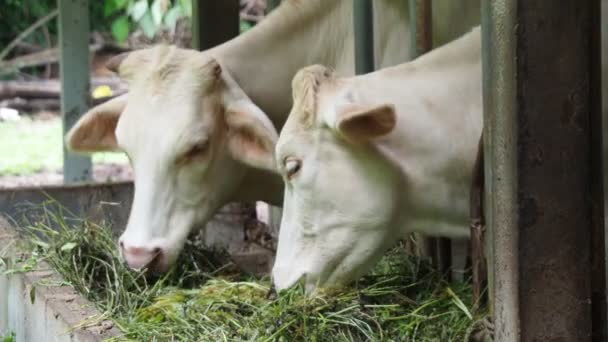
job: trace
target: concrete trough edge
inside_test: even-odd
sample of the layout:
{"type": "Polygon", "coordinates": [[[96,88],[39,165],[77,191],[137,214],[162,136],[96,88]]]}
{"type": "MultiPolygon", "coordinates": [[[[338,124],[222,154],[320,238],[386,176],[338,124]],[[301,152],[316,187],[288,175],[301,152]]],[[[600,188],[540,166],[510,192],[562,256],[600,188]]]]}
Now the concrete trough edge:
{"type": "MultiPolygon", "coordinates": [[[[112,337],[120,336],[121,332],[114,326],[111,320],[91,319],[103,317],[91,302],[82,297],[75,289],[65,283],[64,279],[44,261],[37,264],[37,270],[25,273],[15,273],[8,275],[0,275],[0,332],[4,333],[11,332],[15,333],[16,341],[57,341],[62,342],[73,341],[92,342],[105,340],[112,337]],[[87,321],[97,322],[87,326],[87,321]]],[[[20,252],[17,247],[19,239],[17,232],[0,216],[0,255],[3,259],[14,260],[18,257],[20,252]]]]}

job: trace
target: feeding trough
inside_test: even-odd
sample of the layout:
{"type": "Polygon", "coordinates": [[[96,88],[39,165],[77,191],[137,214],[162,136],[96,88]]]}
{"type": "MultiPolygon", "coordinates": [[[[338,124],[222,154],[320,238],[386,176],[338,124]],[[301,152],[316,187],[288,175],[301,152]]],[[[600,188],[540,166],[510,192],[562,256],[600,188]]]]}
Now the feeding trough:
{"type": "Polygon", "coordinates": [[[37,265],[37,271],[25,272],[27,265],[16,263],[20,258],[20,252],[18,248],[20,239],[6,220],[0,218],[0,243],[1,247],[0,256],[7,267],[22,268],[24,272],[15,271],[0,276],[0,332],[12,332],[16,337],[18,341],[46,341],[52,336],[54,341],[100,341],[121,334],[109,319],[99,319],[103,316],[97,311],[92,303],[85,299],[74,289],[66,284],[65,280],[54,270],[49,265],[42,261],[37,265]],[[88,319],[97,319],[95,324],[87,324],[88,319]]]}

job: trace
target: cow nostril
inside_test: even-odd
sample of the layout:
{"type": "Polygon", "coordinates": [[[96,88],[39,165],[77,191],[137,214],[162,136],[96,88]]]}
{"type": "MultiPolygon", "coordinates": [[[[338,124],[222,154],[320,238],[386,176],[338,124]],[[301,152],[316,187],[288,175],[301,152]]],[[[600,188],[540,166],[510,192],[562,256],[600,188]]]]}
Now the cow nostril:
{"type": "Polygon", "coordinates": [[[152,252],[153,252],[153,254],[157,255],[161,254],[161,250],[162,251],[160,247],[155,247],[152,252]]]}

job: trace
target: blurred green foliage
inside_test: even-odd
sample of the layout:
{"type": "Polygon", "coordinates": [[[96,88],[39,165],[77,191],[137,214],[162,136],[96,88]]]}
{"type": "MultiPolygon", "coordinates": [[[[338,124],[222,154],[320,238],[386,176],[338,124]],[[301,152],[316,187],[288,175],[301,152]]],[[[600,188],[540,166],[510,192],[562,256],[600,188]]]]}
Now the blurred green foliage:
{"type": "MultiPolygon", "coordinates": [[[[57,0],[0,0],[0,50],[8,44],[20,33],[26,29],[39,19],[46,15],[57,7],[57,0]]],[[[100,15],[104,11],[105,1],[93,0],[95,1],[89,1],[91,25],[93,30],[106,31],[110,30],[110,24],[107,19],[100,15]]],[[[25,40],[42,46],[47,46],[46,39],[42,31],[38,30],[25,40]]],[[[57,32],[57,28],[56,21],[52,21],[47,27],[53,44],[56,42],[57,32]]]]}
{"type": "MultiPolygon", "coordinates": [[[[132,30],[139,27],[148,38],[152,38],[161,28],[173,29],[179,18],[185,16],[190,17],[192,13],[191,0],[108,0],[98,1],[89,0],[91,29],[99,31],[110,31],[118,42],[124,41],[132,30]]],[[[57,0],[0,0],[0,50],[8,44],[21,32],[57,7],[57,0]]],[[[48,46],[43,30],[38,30],[25,40],[41,46],[48,46]]],[[[46,26],[51,38],[51,46],[57,40],[57,26],[54,21],[46,26]]]]}
{"type": "Polygon", "coordinates": [[[104,3],[103,13],[106,18],[110,19],[111,23],[111,33],[118,42],[124,41],[134,26],[138,26],[148,38],[153,38],[160,29],[165,28],[173,30],[179,18],[186,16],[191,18],[192,12],[192,4],[191,0],[106,0],[104,3]]]}
{"type": "MultiPolygon", "coordinates": [[[[173,30],[181,17],[192,17],[192,0],[89,0],[89,6],[91,26],[92,31],[111,32],[116,42],[123,42],[132,31],[139,28],[151,40],[162,28],[173,30]]],[[[56,8],[59,0],[0,0],[0,51],[20,33],[56,8]]],[[[44,30],[39,29],[25,39],[24,41],[45,47],[57,45],[57,27],[55,19],[45,26],[51,41],[48,43],[44,30]]],[[[241,33],[251,28],[253,24],[246,21],[241,21],[241,33]]]]}

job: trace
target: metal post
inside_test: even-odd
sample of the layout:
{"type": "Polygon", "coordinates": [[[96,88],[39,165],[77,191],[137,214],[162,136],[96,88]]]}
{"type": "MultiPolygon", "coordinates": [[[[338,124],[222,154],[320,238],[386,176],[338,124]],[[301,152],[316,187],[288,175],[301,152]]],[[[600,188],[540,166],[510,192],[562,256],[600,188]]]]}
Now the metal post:
{"type": "Polygon", "coordinates": [[[371,0],[354,0],[354,22],[355,44],[355,68],[356,74],[363,74],[371,72],[375,70],[374,59],[373,8],[371,0]]]}
{"type": "Polygon", "coordinates": [[[411,37],[410,42],[411,60],[431,50],[433,45],[432,40],[432,0],[409,0],[410,22],[410,31],[411,37]]]}
{"type": "MultiPolygon", "coordinates": [[[[60,73],[61,83],[61,109],[63,121],[64,136],[79,118],[81,113],[85,113],[89,106],[90,92],[89,57],[89,0],[58,0],[59,16],[60,73]]],[[[91,159],[87,156],[77,155],[69,153],[64,146],[63,158],[64,182],[77,182],[91,180],[91,159]]]]}
{"type": "Polygon", "coordinates": [[[211,48],[235,37],[239,34],[239,11],[240,9],[239,0],[224,0],[220,1],[214,0],[192,0],[193,9],[192,28],[192,47],[198,50],[205,50],[211,48]]]}
{"type": "Polygon", "coordinates": [[[483,0],[484,97],[485,129],[484,133],[487,210],[488,227],[492,233],[492,257],[494,262],[493,299],[496,341],[606,341],[606,309],[601,138],[599,33],[600,0],[561,0],[559,6],[543,0],[483,0]]]}
{"type": "MultiPolygon", "coordinates": [[[[409,0],[410,20],[410,35],[411,33],[410,43],[411,59],[414,59],[432,49],[432,0],[409,0]]],[[[437,269],[449,280],[451,279],[452,251],[451,240],[447,238],[427,238],[430,254],[433,262],[433,266],[437,269]]]]}

